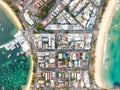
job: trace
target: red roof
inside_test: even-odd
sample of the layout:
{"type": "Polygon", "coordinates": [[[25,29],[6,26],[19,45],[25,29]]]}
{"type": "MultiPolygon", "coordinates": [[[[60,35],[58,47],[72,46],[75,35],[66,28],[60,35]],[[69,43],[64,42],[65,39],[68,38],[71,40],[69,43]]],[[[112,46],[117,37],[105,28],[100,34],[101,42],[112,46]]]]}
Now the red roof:
{"type": "Polygon", "coordinates": [[[19,4],[21,3],[17,2],[14,4],[18,7],[21,5],[19,4]]]}
{"type": "Polygon", "coordinates": [[[47,2],[49,0],[44,0],[42,1],[47,2]]]}

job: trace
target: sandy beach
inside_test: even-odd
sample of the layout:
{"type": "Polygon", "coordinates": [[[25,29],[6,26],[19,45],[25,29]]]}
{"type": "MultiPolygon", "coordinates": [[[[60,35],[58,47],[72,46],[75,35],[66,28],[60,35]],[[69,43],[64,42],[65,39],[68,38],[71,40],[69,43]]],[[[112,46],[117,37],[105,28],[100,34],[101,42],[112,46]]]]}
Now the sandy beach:
{"type": "Polygon", "coordinates": [[[13,11],[8,5],[9,4],[7,4],[2,0],[0,0],[0,6],[2,6],[10,16],[18,28],[18,29],[22,29],[22,26],[19,20],[13,11]]]}
{"type": "Polygon", "coordinates": [[[100,29],[97,41],[95,54],[96,58],[95,63],[95,81],[97,85],[101,88],[105,88],[108,89],[109,87],[105,85],[104,81],[102,81],[101,73],[102,61],[104,52],[104,48],[107,37],[107,34],[109,30],[113,15],[114,15],[114,12],[116,8],[117,4],[117,0],[109,0],[108,5],[106,8],[106,10],[103,15],[102,21],[100,25],[100,27],[99,31],[100,29]]]}
{"type": "Polygon", "coordinates": [[[101,74],[102,61],[104,52],[104,48],[107,36],[107,34],[109,30],[113,15],[117,5],[117,0],[109,0],[108,5],[106,8],[106,10],[103,15],[102,21],[100,25],[100,27],[99,31],[100,29],[97,41],[95,54],[96,58],[95,63],[95,81],[97,85],[101,88],[109,88],[109,87],[105,85],[104,81],[102,81],[101,74]]]}
{"type": "Polygon", "coordinates": [[[31,61],[29,74],[27,84],[22,87],[23,90],[30,90],[31,82],[32,84],[33,71],[33,67],[34,63],[32,59],[33,55],[31,53],[30,58],[31,61]]]}
{"type": "MultiPolygon", "coordinates": [[[[18,29],[22,30],[22,26],[19,20],[13,11],[8,5],[9,4],[7,4],[2,0],[0,0],[0,6],[1,6],[5,9],[7,13],[12,19],[15,24],[18,28],[18,29]]],[[[30,90],[30,86],[32,81],[33,71],[33,67],[34,63],[32,59],[33,56],[31,54],[30,58],[31,56],[30,60],[31,59],[30,63],[31,62],[30,66],[31,64],[28,78],[27,84],[22,87],[23,89],[24,90],[30,90]]]]}

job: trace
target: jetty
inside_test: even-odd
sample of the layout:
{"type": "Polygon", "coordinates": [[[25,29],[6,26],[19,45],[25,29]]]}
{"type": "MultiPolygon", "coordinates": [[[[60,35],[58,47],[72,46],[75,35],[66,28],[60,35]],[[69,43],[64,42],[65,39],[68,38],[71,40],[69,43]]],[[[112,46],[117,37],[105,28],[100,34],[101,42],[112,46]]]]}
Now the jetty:
{"type": "Polygon", "coordinates": [[[2,48],[6,48],[9,44],[10,46],[10,43],[14,41],[14,40],[10,42],[2,45],[0,45],[0,49],[2,48]]]}
{"type": "Polygon", "coordinates": [[[0,46],[0,48],[4,48],[9,51],[10,50],[12,50],[16,48],[17,47],[19,47],[19,44],[21,46],[23,51],[26,52],[30,50],[30,46],[29,43],[22,34],[22,33],[23,32],[19,31],[13,36],[16,38],[11,41],[7,43],[0,46]]]}

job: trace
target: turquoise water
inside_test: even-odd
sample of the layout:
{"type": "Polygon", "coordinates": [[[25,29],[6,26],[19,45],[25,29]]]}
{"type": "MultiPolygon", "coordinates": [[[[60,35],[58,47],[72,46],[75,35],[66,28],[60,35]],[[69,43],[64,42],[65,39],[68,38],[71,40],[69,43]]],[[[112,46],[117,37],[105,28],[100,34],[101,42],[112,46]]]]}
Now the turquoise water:
{"type": "Polygon", "coordinates": [[[10,41],[14,38],[13,35],[17,32],[17,28],[16,27],[13,23],[12,21],[11,23],[10,16],[9,18],[1,7],[0,8],[0,45],[4,44],[10,41]],[[9,38],[9,39],[8,40],[8,38],[9,38]]]}
{"type": "Polygon", "coordinates": [[[103,81],[105,81],[105,84],[109,87],[111,87],[120,86],[120,9],[119,9],[116,11],[115,12],[111,25],[108,35],[106,45],[105,51],[106,51],[104,54],[104,58],[102,72],[103,81]]]}
{"type": "MultiPolygon", "coordinates": [[[[21,52],[22,51],[20,46],[18,47],[17,47],[12,51],[6,51],[5,48],[0,49],[0,90],[3,88],[6,90],[22,90],[22,88],[21,87],[27,83],[28,76],[30,67],[30,58],[26,57],[24,53],[22,54],[20,54],[21,52]],[[9,59],[8,56],[10,55],[11,55],[9,59]],[[19,52],[19,56],[18,54],[19,52]]],[[[13,35],[17,32],[17,28],[13,23],[10,18],[10,17],[7,16],[7,15],[1,7],[0,10],[0,45],[7,43],[14,39],[13,35]]]]}

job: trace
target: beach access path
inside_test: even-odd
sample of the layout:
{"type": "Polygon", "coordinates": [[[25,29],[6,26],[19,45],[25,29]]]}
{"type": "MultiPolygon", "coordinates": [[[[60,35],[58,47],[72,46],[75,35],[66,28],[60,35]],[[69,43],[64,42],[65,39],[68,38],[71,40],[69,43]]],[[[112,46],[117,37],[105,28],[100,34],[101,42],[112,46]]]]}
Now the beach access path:
{"type": "Polygon", "coordinates": [[[107,34],[109,30],[112,19],[113,16],[117,5],[117,0],[109,0],[108,5],[109,6],[107,6],[102,18],[102,22],[101,22],[99,30],[100,30],[99,33],[97,40],[96,48],[95,53],[95,58],[96,56],[95,61],[95,81],[97,85],[101,88],[106,88],[107,89],[110,87],[106,85],[105,84],[103,80],[102,81],[101,73],[102,63],[104,51],[104,48],[107,37],[107,34]]]}

